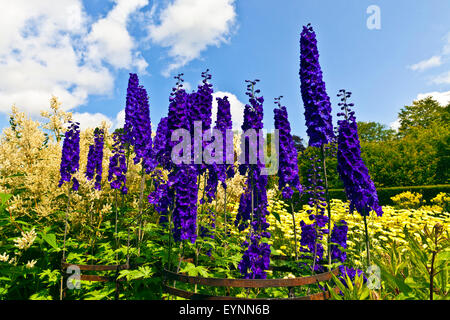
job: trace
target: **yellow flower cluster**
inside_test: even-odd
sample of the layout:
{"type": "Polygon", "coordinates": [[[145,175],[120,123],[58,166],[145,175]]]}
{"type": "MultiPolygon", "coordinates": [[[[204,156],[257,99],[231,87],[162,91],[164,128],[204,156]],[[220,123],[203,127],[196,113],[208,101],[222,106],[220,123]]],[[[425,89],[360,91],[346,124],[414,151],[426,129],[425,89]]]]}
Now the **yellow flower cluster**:
{"type": "Polygon", "coordinates": [[[436,198],[431,199],[431,202],[436,205],[442,208],[447,204],[450,202],[450,195],[446,193],[442,192],[435,197],[436,198]]]}
{"type": "MultiPolygon", "coordinates": [[[[412,209],[396,209],[390,206],[383,206],[384,213],[382,217],[378,217],[373,211],[368,219],[368,226],[371,244],[372,248],[380,248],[395,241],[399,243],[406,243],[403,227],[406,227],[413,234],[422,231],[425,225],[432,226],[439,222],[449,231],[450,213],[441,212],[440,210],[430,210],[426,208],[412,209]]],[[[272,198],[269,202],[268,210],[271,214],[267,217],[270,224],[269,229],[274,236],[270,241],[273,254],[292,255],[294,247],[294,232],[292,215],[290,206],[280,199],[272,198]]],[[[364,257],[364,225],[362,216],[354,211],[353,215],[349,213],[349,203],[334,199],[331,201],[332,215],[332,228],[337,221],[344,220],[348,223],[349,230],[348,235],[348,253],[357,266],[362,264],[364,257]]],[[[301,211],[295,212],[295,219],[298,241],[300,240],[301,234],[300,221],[304,220],[306,224],[311,223],[307,211],[315,209],[305,205],[301,211]]]]}
{"type": "Polygon", "coordinates": [[[419,207],[422,201],[422,195],[419,193],[412,192],[408,191],[401,193],[393,197],[391,197],[391,199],[398,208],[415,208],[419,207]]]}

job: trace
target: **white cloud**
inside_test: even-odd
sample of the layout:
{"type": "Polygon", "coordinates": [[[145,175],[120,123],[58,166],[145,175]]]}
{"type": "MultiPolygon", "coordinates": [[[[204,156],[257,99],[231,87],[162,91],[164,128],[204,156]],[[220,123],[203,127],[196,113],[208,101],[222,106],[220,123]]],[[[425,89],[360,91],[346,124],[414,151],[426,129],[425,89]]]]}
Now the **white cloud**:
{"type": "Polygon", "coordinates": [[[414,71],[422,71],[435,67],[442,65],[442,60],[441,56],[434,56],[430,58],[430,59],[422,61],[416,64],[409,66],[409,70],[410,69],[414,71]]]}
{"type": "Polygon", "coordinates": [[[218,97],[222,98],[225,96],[227,96],[230,103],[230,109],[232,118],[233,128],[235,130],[240,130],[243,122],[243,116],[245,104],[240,101],[234,94],[227,92],[218,91],[218,92],[213,93],[212,117],[214,125],[216,120],[217,114],[217,102],[216,98],[218,97]]]}
{"type": "Polygon", "coordinates": [[[443,84],[450,84],[450,71],[443,73],[437,76],[433,77],[432,82],[432,83],[440,85],[443,84]]]}
{"type": "Polygon", "coordinates": [[[125,109],[123,109],[118,112],[114,118],[111,118],[101,113],[88,113],[90,112],[80,113],[74,112],[73,117],[74,121],[80,122],[80,128],[83,130],[89,128],[94,128],[100,126],[104,120],[110,127],[112,131],[118,128],[122,128],[124,126],[125,118],[125,109]]]}
{"type": "Polygon", "coordinates": [[[147,63],[136,49],[136,41],[128,34],[126,23],[131,14],[146,4],[149,0],[115,0],[116,4],[106,17],[94,22],[85,11],[81,0],[42,0],[38,1],[20,0],[11,1],[0,0],[0,112],[9,112],[12,104],[33,115],[38,115],[40,110],[47,108],[51,96],[55,95],[60,99],[65,110],[69,110],[86,103],[89,95],[106,95],[111,93],[114,85],[114,75],[105,62],[116,68],[136,67],[140,70],[147,68],[147,63]]]}
{"type": "Polygon", "coordinates": [[[103,114],[99,113],[73,113],[73,120],[80,123],[80,130],[84,130],[88,128],[95,128],[100,126],[103,121],[107,122],[111,127],[113,124],[110,118],[103,114]]]}
{"type": "Polygon", "coordinates": [[[144,59],[140,56],[140,52],[133,52],[136,46],[135,41],[128,32],[127,25],[130,15],[148,4],[148,0],[115,0],[116,4],[114,8],[108,13],[106,17],[99,20],[92,25],[92,28],[86,40],[88,44],[87,58],[92,61],[98,64],[105,61],[118,68],[128,68],[131,66],[137,66],[140,72],[144,71],[148,65],[144,59]]]}
{"type": "Polygon", "coordinates": [[[401,125],[400,120],[401,119],[397,119],[396,121],[390,123],[390,128],[398,132],[399,129],[401,125]]]}
{"type": "Polygon", "coordinates": [[[218,46],[223,42],[227,42],[236,21],[236,14],[234,4],[235,0],[174,0],[159,14],[159,24],[151,24],[149,27],[149,37],[153,42],[169,49],[169,55],[173,60],[164,73],[166,77],[174,70],[185,65],[189,62],[200,57],[202,51],[211,45],[218,46]]]}
{"type": "Polygon", "coordinates": [[[448,92],[433,92],[420,94],[417,96],[417,100],[421,100],[426,98],[430,96],[435,100],[439,102],[440,105],[445,106],[450,103],[450,91],[446,91],[448,92]]]}
{"type": "Polygon", "coordinates": [[[124,126],[125,122],[125,109],[122,109],[117,115],[114,121],[112,129],[122,128],[124,126]]]}

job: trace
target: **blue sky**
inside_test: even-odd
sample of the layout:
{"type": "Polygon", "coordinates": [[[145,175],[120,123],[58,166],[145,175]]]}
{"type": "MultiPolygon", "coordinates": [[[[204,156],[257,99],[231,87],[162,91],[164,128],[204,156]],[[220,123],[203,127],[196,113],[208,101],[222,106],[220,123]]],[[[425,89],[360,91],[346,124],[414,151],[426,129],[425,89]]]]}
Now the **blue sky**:
{"type": "Polygon", "coordinates": [[[38,119],[39,111],[47,108],[52,94],[58,96],[66,109],[70,109],[85,126],[95,125],[101,120],[107,120],[119,127],[123,117],[128,74],[135,71],[149,94],[153,127],[167,112],[169,93],[175,82],[174,75],[182,71],[191,90],[201,81],[200,72],[211,69],[214,91],[233,96],[233,116],[236,123],[246,102],[244,80],[258,78],[265,101],[265,128],[273,129],[273,98],[284,95],[283,104],[287,105],[293,133],[306,137],[299,77],[299,36],[302,26],[311,23],[317,33],[321,64],[328,93],[332,100],[334,116],[338,111],[336,93],[343,88],[352,91],[358,121],[377,121],[389,126],[395,122],[400,109],[414,100],[430,94],[443,103],[450,102],[450,0],[411,1],[403,0],[322,0],[314,1],[292,0],[275,1],[263,0],[104,0],[16,1],[0,0],[2,7],[0,14],[0,129],[8,125],[8,114],[13,104],[38,119]],[[381,30],[370,30],[367,26],[369,5],[378,5],[381,15],[381,30]]]}

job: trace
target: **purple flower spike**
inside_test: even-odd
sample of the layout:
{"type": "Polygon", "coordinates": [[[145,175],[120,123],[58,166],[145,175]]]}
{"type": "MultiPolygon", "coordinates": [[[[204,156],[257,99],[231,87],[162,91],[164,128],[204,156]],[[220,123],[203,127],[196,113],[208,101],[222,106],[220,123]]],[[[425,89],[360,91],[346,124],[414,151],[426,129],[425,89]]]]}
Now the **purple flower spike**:
{"type": "Polygon", "coordinates": [[[134,117],[133,126],[133,141],[134,151],[136,155],[134,159],[134,163],[137,164],[141,162],[143,168],[146,172],[148,174],[155,168],[156,164],[152,156],[152,141],[151,132],[152,134],[148,98],[147,92],[143,86],[138,86],[137,93],[138,109],[134,117]]]}
{"type": "Polygon", "coordinates": [[[88,157],[86,171],[86,179],[92,180],[96,172],[95,180],[95,184],[94,188],[97,190],[101,190],[102,170],[103,155],[104,141],[104,130],[96,128],[94,132],[94,144],[89,147],[88,157]]]}
{"type": "Polygon", "coordinates": [[[338,121],[339,128],[338,143],[338,150],[337,157],[338,163],[337,170],[342,181],[348,198],[350,202],[350,212],[356,211],[363,215],[369,215],[370,211],[374,210],[378,216],[382,216],[383,212],[378,200],[377,191],[361,156],[361,150],[356,119],[347,102],[350,95],[344,91],[341,99],[345,109],[344,120],[338,121]]]}
{"type": "Polygon", "coordinates": [[[291,133],[291,129],[286,108],[280,104],[280,98],[276,99],[279,108],[274,109],[275,129],[279,129],[279,174],[278,172],[279,180],[279,190],[282,191],[283,198],[288,199],[292,198],[294,192],[292,188],[297,189],[301,194],[302,190],[302,187],[299,180],[298,165],[297,153],[291,133]]]}
{"type": "Polygon", "coordinates": [[[134,145],[135,141],[135,132],[136,128],[135,123],[140,111],[140,107],[139,94],[140,96],[139,80],[137,74],[130,73],[127,91],[125,113],[124,135],[123,140],[125,144],[134,145]]]}
{"type": "Polygon", "coordinates": [[[60,187],[66,182],[74,181],[73,182],[72,190],[77,191],[79,187],[79,182],[75,177],[71,177],[79,170],[80,134],[79,123],[74,123],[70,122],[70,125],[67,131],[66,131],[62,149],[62,154],[60,168],[60,176],[61,176],[58,187],[60,187]]]}
{"type": "MultiPolygon", "coordinates": [[[[240,204],[235,224],[241,231],[251,226],[248,237],[248,241],[244,242],[244,250],[242,259],[239,264],[238,268],[243,277],[249,279],[265,279],[267,270],[270,263],[270,245],[262,241],[262,238],[270,238],[270,234],[267,230],[270,224],[265,220],[268,214],[267,207],[268,206],[266,189],[267,185],[267,176],[261,174],[261,171],[264,166],[258,159],[257,164],[250,164],[248,156],[245,163],[239,166],[240,175],[248,174],[246,188],[240,199],[240,204]]],[[[244,122],[242,126],[243,131],[250,129],[259,130],[263,128],[263,106],[264,98],[255,96],[260,90],[254,90],[255,86],[258,81],[248,81],[247,92],[250,104],[246,104],[244,112],[244,122]]],[[[252,139],[247,139],[245,146],[247,157],[249,152],[257,152],[259,145],[253,145],[252,139]]],[[[257,139],[262,139],[261,134],[257,139]]]]}
{"type": "MultiPolygon", "coordinates": [[[[173,236],[175,241],[190,240],[193,244],[196,240],[197,201],[198,194],[197,185],[197,172],[194,165],[190,164],[181,164],[174,167],[169,176],[168,185],[172,190],[175,200],[173,214],[173,236]]],[[[173,131],[182,128],[186,130],[190,130],[190,123],[189,96],[182,87],[182,76],[181,74],[176,77],[177,81],[177,87],[173,89],[170,99],[168,118],[167,122],[168,132],[168,150],[172,150],[172,148],[177,142],[170,141],[170,136],[173,131]]]]}
{"type": "Polygon", "coordinates": [[[346,259],[346,253],[341,250],[340,247],[347,248],[347,240],[348,226],[346,221],[342,220],[335,225],[332,231],[330,241],[335,244],[331,244],[331,254],[332,260],[337,260],[343,263],[346,259]]]}
{"type": "Polygon", "coordinates": [[[153,153],[153,159],[160,165],[165,169],[170,170],[171,166],[171,156],[170,151],[168,147],[168,142],[170,138],[168,128],[168,117],[163,117],[158,125],[155,138],[154,139],[154,143],[152,151],[153,153]]]}
{"type": "Polygon", "coordinates": [[[125,148],[124,135],[117,131],[113,135],[114,144],[113,145],[113,154],[110,158],[108,176],[108,180],[112,189],[116,189],[121,190],[122,194],[127,194],[128,190],[126,186],[126,180],[127,166],[125,152],[125,148]]]}
{"type": "Polygon", "coordinates": [[[326,89],[319,61],[319,53],[317,47],[316,35],[312,27],[309,25],[303,28],[300,41],[301,51],[300,76],[301,84],[301,93],[305,108],[305,116],[307,129],[307,133],[309,137],[309,146],[318,147],[329,143],[334,137],[331,110],[331,104],[330,99],[326,92],[326,89]]]}

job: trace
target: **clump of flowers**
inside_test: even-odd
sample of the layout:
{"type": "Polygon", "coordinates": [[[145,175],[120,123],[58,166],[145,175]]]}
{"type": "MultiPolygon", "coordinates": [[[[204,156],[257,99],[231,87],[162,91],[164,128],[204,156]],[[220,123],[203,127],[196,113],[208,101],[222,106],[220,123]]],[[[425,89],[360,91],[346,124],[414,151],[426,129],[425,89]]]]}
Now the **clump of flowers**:
{"type": "Polygon", "coordinates": [[[173,175],[169,176],[170,182],[175,187],[175,203],[173,213],[173,236],[176,241],[188,240],[195,244],[197,236],[196,232],[197,206],[197,202],[198,192],[196,183],[197,181],[197,176],[195,168],[191,165],[180,165],[174,173],[173,175]]]}
{"type": "Polygon", "coordinates": [[[9,255],[8,255],[5,253],[4,253],[0,255],[0,262],[8,262],[9,260],[9,255]]]}
{"type": "Polygon", "coordinates": [[[32,231],[26,232],[22,231],[21,236],[22,234],[22,237],[15,239],[14,238],[15,246],[21,250],[26,250],[31,247],[31,246],[34,242],[37,236],[35,229],[30,230],[32,231]]]}
{"type": "Polygon", "coordinates": [[[36,260],[31,260],[30,262],[29,260],[25,266],[27,269],[31,269],[34,268],[34,267],[37,262],[36,260]]]}
{"type": "Polygon", "coordinates": [[[279,181],[279,188],[282,192],[283,198],[290,199],[294,192],[293,188],[297,189],[301,194],[302,190],[299,179],[298,166],[297,152],[294,146],[294,142],[291,134],[291,130],[286,107],[282,106],[281,107],[280,98],[276,99],[276,101],[278,108],[274,109],[275,129],[279,129],[279,169],[278,173],[279,181]]]}
{"type": "Polygon", "coordinates": [[[95,190],[101,190],[102,170],[103,155],[104,139],[104,130],[96,128],[94,132],[94,144],[90,145],[88,155],[86,171],[86,178],[91,181],[96,173],[95,180],[95,190]]]}
{"type": "Polygon", "coordinates": [[[331,111],[331,104],[329,96],[327,94],[321,68],[319,62],[319,53],[317,47],[317,42],[316,35],[310,24],[302,28],[300,44],[301,55],[300,68],[301,92],[305,110],[305,116],[307,129],[307,133],[309,137],[309,146],[320,147],[327,144],[333,140],[334,136],[331,111]]]}
{"type": "Polygon", "coordinates": [[[342,282],[343,285],[347,287],[347,281],[346,277],[348,276],[351,281],[353,282],[355,278],[356,274],[359,277],[363,276],[363,282],[365,283],[367,282],[367,278],[363,272],[363,271],[359,269],[355,269],[352,267],[345,266],[340,264],[339,268],[340,272],[338,279],[342,282]]]}
{"type": "Polygon", "coordinates": [[[391,198],[397,208],[409,209],[410,208],[416,208],[416,209],[421,206],[422,200],[422,194],[408,191],[401,193],[391,198]]]}
{"type": "Polygon", "coordinates": [[[431,202],[436,205],[442,208],[442,211],[446,212],[450,212],[450,196],[448,193],[440,192],[435,198],[431,199],[431,202]]]}
{"type": "Polygon", "coordinates": [[[79,123],[68,122],[71,123],[67,131],[66,131],[62,149],[62,154],[60,168],[60,174],[61,178],[58,186],[60,187],[66,182],[73,182],[72,190],[77,191],[79,187],[79,182],[73,175],[79,170],[80,136],[79,123]]]}
{"type": "Polygon", "coordinates": [[[348,226],[346,220],[342,220],[336,223],[332,231],[331,236],[331,256],[332,260],[336,261],[344,262],[346,259],[346,252],[340,248],[347,249],[347,240],[348,226]]]}

